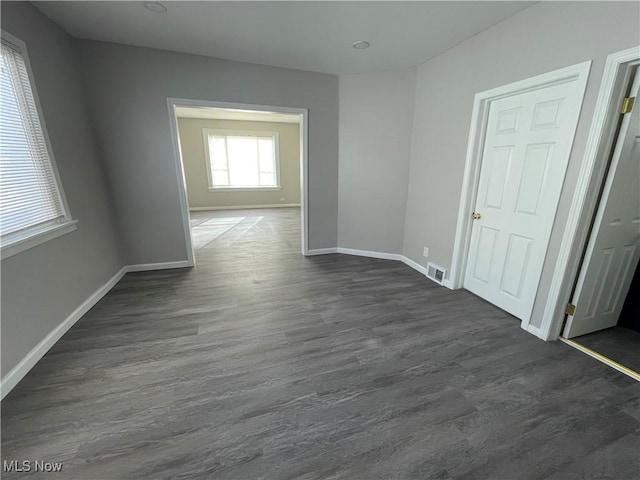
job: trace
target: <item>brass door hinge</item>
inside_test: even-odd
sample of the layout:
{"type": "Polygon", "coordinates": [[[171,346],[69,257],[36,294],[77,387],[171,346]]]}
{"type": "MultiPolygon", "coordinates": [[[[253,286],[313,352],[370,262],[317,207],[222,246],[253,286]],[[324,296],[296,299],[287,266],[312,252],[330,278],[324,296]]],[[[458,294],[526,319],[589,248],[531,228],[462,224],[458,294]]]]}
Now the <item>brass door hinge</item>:
{"type": "Polygon", "coordinates": [[[623,101],[621,107],[621,114],[625,114],[631,112],[633,108],[635,101],[635,97],[625,97],[623,101]]]}
{"type": "Polygon", "coordinates": [[[575,313],[576,307],[574,304],[570,303],[568,303],[565,310],[565,314],[570,315],[574,315],[575,313]]]}

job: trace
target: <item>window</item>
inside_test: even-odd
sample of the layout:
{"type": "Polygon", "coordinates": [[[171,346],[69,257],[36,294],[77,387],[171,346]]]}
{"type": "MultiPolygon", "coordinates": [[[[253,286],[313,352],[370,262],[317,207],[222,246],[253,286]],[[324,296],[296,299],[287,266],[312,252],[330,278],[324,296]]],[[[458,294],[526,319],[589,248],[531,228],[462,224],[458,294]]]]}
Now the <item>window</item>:
{"type": "Polygon", "coordinates": [[[2,31],[0,71],[0,244],[2,248],[2,259],[75,229],[75,222],[71,221],[57,175],[38,108],[37,99],[32,87],[25,45],[21,42],[2,31]]]}
{"type": "Polygon", "coordinates": [[[210,190],[235,189],[279,189],[278,168],[278,136],[276,132],[234,131],[204,129],[206,158],[210,190]]]}

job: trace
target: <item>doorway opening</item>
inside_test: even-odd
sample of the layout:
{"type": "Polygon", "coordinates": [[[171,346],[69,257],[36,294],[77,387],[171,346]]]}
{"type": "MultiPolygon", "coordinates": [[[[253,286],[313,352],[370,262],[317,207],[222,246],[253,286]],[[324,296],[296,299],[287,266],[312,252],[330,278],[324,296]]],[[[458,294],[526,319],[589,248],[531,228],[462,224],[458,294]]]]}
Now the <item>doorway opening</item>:
{"type": "Polygon", "coordinates": [[[629,77],[623,91],[625,95],[619,114],[612,127],[616,132],[608,154],[604,178],[601,186],[597,209],[594,216],[562,330],[563,341],[605,362],[640,381],[640,258],[640,109],[632,105],[640,90],[639,66],[632,64],[629,77]]]}
{"type": "Polygon", "coordinates": [[[190,263],[195,266],[196,253],[215,246],[223,238],[229,239],[234,232],[237,242],[242,241],[242,230],[256,229],[262,220],[285,218],[288,226],[293,221],[297,222],[294,229],[300,243],[288,237],[288,241],[304,255],[308,255],[308,113],[307,109],[169,98],[168,104],[175,160],[180,186],[183,225],[190,263]]]}

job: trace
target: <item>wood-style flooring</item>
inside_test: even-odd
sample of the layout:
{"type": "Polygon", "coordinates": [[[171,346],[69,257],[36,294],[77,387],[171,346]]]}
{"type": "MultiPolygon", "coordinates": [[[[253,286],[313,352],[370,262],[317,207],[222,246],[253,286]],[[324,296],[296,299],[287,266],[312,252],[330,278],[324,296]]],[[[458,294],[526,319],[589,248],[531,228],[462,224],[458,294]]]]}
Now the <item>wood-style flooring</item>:
{"type": "Polygon", "coordinates": [[[2,478],[95,479],[322,479],[559,480],[586,479],[638,480],[639,476],[640,384],[561,342],[544,343],[521,329],[516,319],[466,291],[450,291],[401,263],[344,255],[301,257],[297,208],[196,214],[193,225],[206,218],[245,217],[210,242],[200,239],[195,269],[129,274],[54,346],[2,403],[2,459],[63,462],[62,473],[4,473],[2,478]]]}
{"type": "Polygon", "coordinates": [[[622,326],[616,326],[610,328],[574,338],[574,341],[622,365],[640,373],[640,333],[622,326]]]}

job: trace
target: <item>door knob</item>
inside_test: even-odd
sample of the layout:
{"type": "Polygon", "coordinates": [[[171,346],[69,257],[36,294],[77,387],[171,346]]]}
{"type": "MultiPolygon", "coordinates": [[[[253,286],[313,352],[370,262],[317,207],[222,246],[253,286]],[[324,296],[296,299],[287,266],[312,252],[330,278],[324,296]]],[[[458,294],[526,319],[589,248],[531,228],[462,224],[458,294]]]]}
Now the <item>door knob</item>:
{"type": "Polygon", "coordinates": [[[481,218],[481,214],[476,212],[473,212],[472,217],[475,220],[477,220],[481,218]]]}

